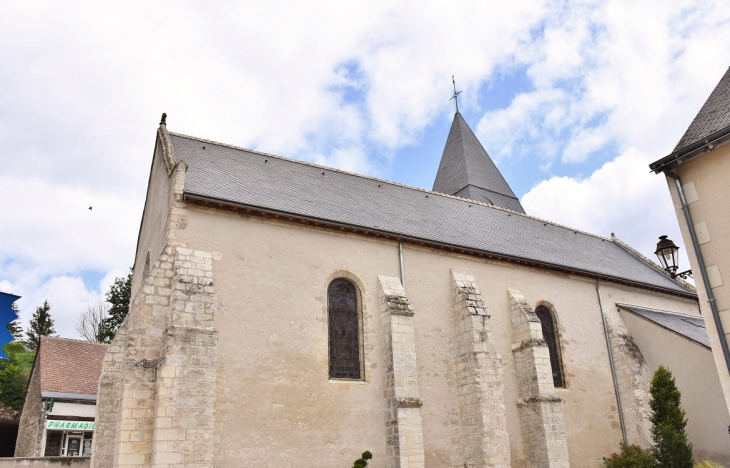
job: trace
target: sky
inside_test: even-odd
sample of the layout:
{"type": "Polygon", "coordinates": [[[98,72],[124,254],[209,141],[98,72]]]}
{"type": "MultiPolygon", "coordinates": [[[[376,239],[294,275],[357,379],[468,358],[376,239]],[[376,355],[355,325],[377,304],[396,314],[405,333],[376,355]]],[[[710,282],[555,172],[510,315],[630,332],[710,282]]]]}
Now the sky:
{"type": "MultiPolygon", "coordinates": [[[[157,127],[164,111],[171,131],[326,165],[428,189],[432,186],[454,112],[452,74],[456,80],[460,111],[519,197],[528,214],[608,237],[613,233],[651,258],[659,235],[666,234],[684,248],[664,178],[648,172],[648,164],[670,153],[730,63],[730,3],[725,0],[488,1],[200,2],[150,2],[2,2],[0,12],[0,291],[17,294],[24,326],[38,306],[48,299],[59,336],[78,337],[73,325],[86,306],[102,297],[116,277],[125,276],[133,262],[157,127]]],[[[679,268],[689,268],[685,255],[679,268]]]]}

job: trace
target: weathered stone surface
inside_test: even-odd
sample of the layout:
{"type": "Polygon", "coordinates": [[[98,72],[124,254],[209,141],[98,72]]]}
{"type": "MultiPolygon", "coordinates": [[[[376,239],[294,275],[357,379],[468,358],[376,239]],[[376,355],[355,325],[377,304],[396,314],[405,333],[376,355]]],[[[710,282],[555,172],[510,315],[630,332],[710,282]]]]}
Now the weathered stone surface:
{"type": "Polygon", "coordinates": [[[537,468],[564,468],[569,466],[568,451],[561,399],[555,393],[548,348],[543,337],[540,320],[518,289],[510,288],[508,292],[513,333],[513,343],[512,348],[518,382],[520,424],[528,467],[537,468]]]}
{"type": "Polygon", "coordinates": [[[460,429],[452,444],[451,466],[460,468],[464,466],[505,468],[510,466],[509,438],[507,433],[503,378],[503,367],[502,358],[495,351],[491,333],[491,318],[472,274],[451,270],[454,301],[453,312],[458,323],[458,334],[456,342],[456,383],[458,390],[459,415],[460,429]]]}
{"type": "Polygon", "coordinates": [[[385,370],[384,377],[384,396],[386,407],[385,422],[387,429],[386,468],[417,468],[425,466],[421,409],[422,403],[418,394],[418,388],[413,311],[400,281],[396,278],[379,276],[381,299],[381,317],[383,356],[385,370]]]}

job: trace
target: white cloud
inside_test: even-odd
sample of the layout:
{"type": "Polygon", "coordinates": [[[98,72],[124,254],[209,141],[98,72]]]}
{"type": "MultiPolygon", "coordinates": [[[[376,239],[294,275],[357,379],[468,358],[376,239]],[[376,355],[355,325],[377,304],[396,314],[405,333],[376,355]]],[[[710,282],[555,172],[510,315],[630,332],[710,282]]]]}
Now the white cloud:
{"type": "MultiPolygon", "coordinates": [[[[664,176],[651,173],[647,165],[654,160],[652,156],[630,147],[626,152],[603,166],[585,179],[566,177],[553,177],[540,183],[524,196],[521,201],[527,213],[545,219],[607,237],[612,233],[653,260],[658,236],[666,234],[678,244],[682,246],[682,240],[664,176]]],[[[688,266],[688,260],[682,249],[682,263],[688,266]]]]}
{"type": "MultiPolygon", "coordinates": [[[[605,147],[632,148],[614,162],[617,167],[646,174],[646,163],[667,154],[721,75],[730,45],[730,3],[717,0],[700,3],[689,0],[636,2],[627,0],[550,2],[535,0],[509,3],[471,1],[378,1],[305,3],[289,1],[249,2],[127,2],[120,4],[87,1],[68,4],[28,1],[3,4],[0,19],[0,168],[0,216],[11,221],[0,225],[0,288],[22,294],[21,306],[26,316],[47,297],[63,318],[103,292],[132,262],[159,113],[167,111],[170,130],[389,178],[390,161],[399,148],[422,139],[425,127],[452,111],[447,102],[453,73],[463,94],[459,107],[474,114],[480,110],[478,90],[493,79],[495,73],[524,73],[532,88],[521,91],[508,107],[485,113],[475,130],[497,161],[509,158],[559,174],[570,173],[571,164],[590,161],[596,151],[605,147]],[[98,288],[84,285],[83,278],[91,271],[106,277],[98,288]],[[642,155],[642,164],[624,159],[629,153],[642,155]]],[[[603,180],[612,167],[609,163],[587,179],[551,178],[524,197],[529,210],[542,210],[541,197],[564,208],[549,216],[605,234],[613,230],[634,244],[645,235],[628,234],[630,229],[654,229],[639,218],[668,195],[653,182],[641,182],[624,173],[621,194],[603,180]],[[605,206],[603,221],[579,202],[579,193],[605,206]],[[604,186],[596,192],[589,181],[604,186]]]]}

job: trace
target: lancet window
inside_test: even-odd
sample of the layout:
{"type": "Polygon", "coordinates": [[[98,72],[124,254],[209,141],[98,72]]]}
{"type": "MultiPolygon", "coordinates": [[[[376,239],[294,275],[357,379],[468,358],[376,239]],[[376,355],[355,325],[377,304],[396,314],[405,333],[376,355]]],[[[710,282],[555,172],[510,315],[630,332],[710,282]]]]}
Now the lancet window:
{"type": "Polygon", "coordinates": [[[339,278],[332,281],[328,288],[328,319],[329,341],[329,378],[334,379],[361,379],[360,350],[358,306],[358,292],[356,286],[346,279],[339,278]]]}
{"type": "Polygon", "coordinates": [[[554,318],[552,313],[546,306],[538,306],[535,311],[536,314],[540,320],[542,328],[543,336],[548,346],[554,384],[554,386],[560,388],[565,387],[560,354],[559,338],[554,318]]]}

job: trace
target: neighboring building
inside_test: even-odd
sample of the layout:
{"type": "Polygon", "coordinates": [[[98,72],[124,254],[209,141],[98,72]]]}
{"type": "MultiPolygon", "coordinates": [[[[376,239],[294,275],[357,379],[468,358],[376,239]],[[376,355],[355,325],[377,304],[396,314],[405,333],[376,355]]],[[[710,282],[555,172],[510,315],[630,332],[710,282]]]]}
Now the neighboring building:
{"type": "Polygon", "coordinates": [[[730,144],[730,69],[728,69],[699,112],[671,154],[651,164],[650,168],[657,173],[665,174],[696,284],[702,312],[705,319],[716,366],[723,389],[726,403],[730,411],[730,354],[727,341],[730,326],[730,144]],[[686,204],[685,214],[677,186],[681,187],[686,204]],[[725,335],[719,336],[716,322],[719,318],[725,335]],[[700,256],[703,260],[704,268],[700,265],[700,256]]]}
{"type": "Polygon", "coordinates": [[[21,413],[15,452],[15,457],[70,456],[90,456],[94,430],[98,382],[107,345],[83,341],[42,336],[40,342],[21,413]]]}
{"type": "Polygon", "coordinates": [[[131,311],[104,358],[92,467],[217,467],[348,466],[365,450],[373,451],[372,467],[599,467],[623,438],[632,443],[649,445],[649,383],[655,367],[664,362],[675,372],[689,418],[688,433],[699,457],[730,463],[728,444],[720,437],[729,423],[701,324],[695,289],[678,281],[616,238],[604,238],[528,216],[460,113],[455,115],[434,186],[439,193],[169,132],[164,118],[158,130],[134,268],[131,311]],[[695,379],[681,355],[692,357],[692,369],[706,379],[695,379]]]}

